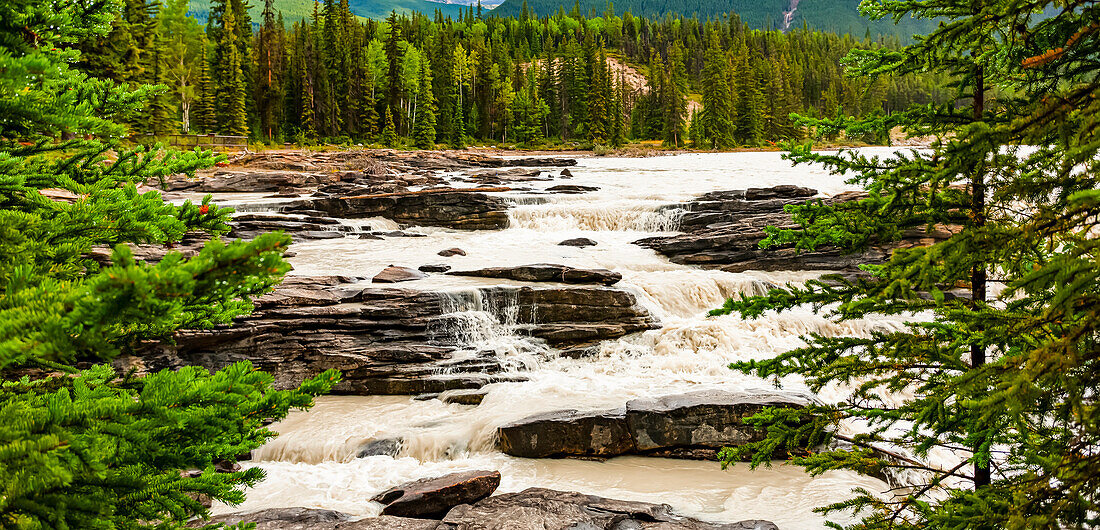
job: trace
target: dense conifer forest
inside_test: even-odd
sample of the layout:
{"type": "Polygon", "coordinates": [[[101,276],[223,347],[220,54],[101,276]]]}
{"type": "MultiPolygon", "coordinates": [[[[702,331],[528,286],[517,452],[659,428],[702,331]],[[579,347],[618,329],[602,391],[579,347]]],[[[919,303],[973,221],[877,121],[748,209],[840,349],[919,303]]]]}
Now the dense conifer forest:
{"type": "Polygon", "coordinates": [[[721,18],[730,13],[737,13],[741,20],[753,29],[785,29],[806,27],[821,31],[875,38],[892,37],[908,40],[915,34],[923,34],[935,26],[931,21],[902,16],[896,25],[892,20],[870,20],[859,13],[860,0],[743,0],[710,0],[705,2],[638,0],[620,0],[612,2],[605,0],[577,0],[572,3],[553,0],[507,0],[493,10],[495,16],[520,16],[526,10],[538,16],[552,15],[571,8],[581,14],[601,14],[610,10],[620,15],[627,12],[652,19],[659,19],[671,14],[695,15],[701,18],[721,18]]]}
{"type": "MultiPolygon", "coordinates": [[[[671,16],[656,20],[609,12],[595,18],[564,12],[538,18],[528,12],[503,19],[471,6],[458,17],[390,14],[385,20],[358,19],[346,0],[313,4],[310,18],[289,23],[269,0],[256,21],[242,0],[219,0],[211,4],[206,28],[188,16],[188,1],[128,0],[109,35],[83,46],[82,70],[126,84],[161,84],[168,88],[128,122],[131,133],[161,136],[175,132],[245,135],[266,143],[358,143],[428,147],[491,143],[526,146],[564,143],[584,147],[650,140],[668,145],[722,148],[759,145],[802,137],[805,132],[791,123],[790,113],[829,116],[886,113],[942,99],[938,80],[925,74],[875,80],[848,78],[841,59],[853,49],[897,48],[900,44],[799,29],[788,32],[753,30],[735,14],[709,20],[671,16]]],[[[854,139],[880,144],[887,139],[882,129],[854,139]]]]}

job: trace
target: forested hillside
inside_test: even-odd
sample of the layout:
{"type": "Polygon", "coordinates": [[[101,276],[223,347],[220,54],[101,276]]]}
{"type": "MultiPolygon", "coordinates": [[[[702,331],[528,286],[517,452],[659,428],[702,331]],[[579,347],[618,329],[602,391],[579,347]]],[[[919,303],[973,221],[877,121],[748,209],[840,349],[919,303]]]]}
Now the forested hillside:
{"type": "Polygon", "coordinates": [[[654,0],[574,0],[507,0],[491,12],[498,16],[522,16],[524,9],[536,16],[551,15],[560,12],[570,12],[587,16],[604,15],[612,8],[615,14],[621,15],[628,12],[638,17],[661,18],[668,13],[703,18],[723,18],[729,13],[735,13],[752,29],[777,29],[807,27],[811,29],[851,35],[861,38],[865,36],[893,36],[907,41],[915,34],[925,33],[934,25],[930,22],[907,17],[895,25],[892,20],[873,21],[861,16],[858,10],[860,0],[731,0],[709,0],[702,2],[679,0],[660,1],[654,0]],[[788,21],[785,15],[791,9],[793,3],[795,7],[788,21]]]}
{"type": "MultiPolygon", "coordinates": [[[[574,146],[621,145],[630,140],[659,140],[668,145],[751,146],[803,136],[788,117],[793,113],[863,115],[900,110],[914,103],[941,100],[935,79],[916,76],[871,81],[848,78],[840,61],[851,49],[881,46],[851,37],[799,29],[786,32],[752,30],[734,15],[720,22],[668,17],[655,21],[630,15],[589,18],[561,14],[542,18],[480,18],[470,9],[460,18],[392,15],[385,21],[357,19],[347,2],[317,5],[308,20],[286,23],[269,0],[255,26],[242,0],[217,0],[205,30],[186,15],[186,0],[170,0],[163,8],[133,0],[111,35],[85,48],[83,69],[125,83],[161,83],[172,88],[155,99],[144,116],[130,119],[132,132],[160,135],[179,131],[239,134],[270,142],[350,142],[429,147],[487,142],[532,145],[567,142],[574,146]],[[612,68],[610,58],[629,66],[632,82],[627,83],[624,68],[612,68]]],[[[870,131],[863,140],[882,142],[886,131],[870,131]]]]}

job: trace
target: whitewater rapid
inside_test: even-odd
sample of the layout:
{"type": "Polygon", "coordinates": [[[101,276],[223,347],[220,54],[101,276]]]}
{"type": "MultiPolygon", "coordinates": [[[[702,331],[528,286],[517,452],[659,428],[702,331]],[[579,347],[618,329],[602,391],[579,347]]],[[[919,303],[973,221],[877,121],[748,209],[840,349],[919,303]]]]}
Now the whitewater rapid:
{"type": "MultiPolygon", "coordinates": [[[[265,469],[269,478],[247,492],[248,499],[241,507],[215,506],[215,513],[275,507],[298,506],[333,509],[361,516],[376,516],[381,507],[367,500],[378,492],[408,480],[468,469],[499,469],[503,476],[501,493],[537,486],[632,500],[666,503],[685,515],[721,522],[766,518],[786,529],[822,527],[825,520],[811,509],[842,499],[855,487],[885,492],[885,482],[847,472],[830,472],[812,479],[799,469],[781,465],[751,471],[741,463],[723,471],[718,463],[623,456],[603,462],[572,460],[532,460],[509,457],[494,450],[496,427],[537,413],[565,409],[598,410],[622,406],[627,400],[711,389],[739,391],[774,390],[773,382],[730,371],[730,362],[767,358],[802,345],[802,334],[861,335],[902,328],[902,319],[884,318],[834,323],[806,308],[746,321],[734,316],[706,317],[706,313],[733,296],[763,294],[769,287],[819,276],[802,271],[729,273],[677,265],[632,241],[676,232],[683,210],[677,206],[705,192],[789,184],[815,188],[826,196],[853,189],[840,178],[810,166],[792,167],[776,153],[690,154],[649,158],[581,158],[570,179],[523,183],[535,189],[501,194],[514,202],[507,230],[461,231],[440,228],[402,227],[386,220],[369,221],[388,230],[400,228],[419,237],[320,240],[293,244],[292,274],[370,277],[392,264],[413,267],[439,263],[465,269],[546,263],[615,270],[624,276],[617,287],[629,290],[660,323],[660,328],[601,344],[593,356],[576,359],[562,356],[539,341],[515,332],[515,307],[481,300],[478,287],[522,284],[513,281],[436,275],[399,286],[438,292],[454,317],[440,333],[459,337],[472,353],[491,351],[525,381],[489,384],[483,403],[475,407],[400,396],[324,396],[310,412],[295,412],[271,428],[282,434],[254,453],[251,465],[265,469]],[[356,458],[363,441],[395,438],[403,441],[399,455],[356,458]],[[577,195],[543,194],[540,189],[564,183],[599,187],[597,191],[577,195]],[[579,237],[594,239],[598,245],[582,248],[558,245],[561,241],[579,237]],[[461,247],[467,255],[441,258],[438,251],[461,247]]],[[[239,203],[254,211],[278,207],[243,195],[239,203]]],[[[810,393],[798,380],[784,380],[784,391],[810,393]]],[[[823,399],[837,398],[833,388],[818,396],[823,399]]]]}

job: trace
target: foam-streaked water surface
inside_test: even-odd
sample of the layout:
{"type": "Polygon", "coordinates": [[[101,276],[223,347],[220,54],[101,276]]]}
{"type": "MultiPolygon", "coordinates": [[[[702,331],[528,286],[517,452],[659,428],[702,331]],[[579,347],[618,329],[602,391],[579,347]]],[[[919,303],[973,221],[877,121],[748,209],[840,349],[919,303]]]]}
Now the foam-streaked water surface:
{"type": "MultiPolygon", "coordinates": [[[[850,473],[828,473],[815,479],[788,465],[753,471],[740,464],[723,471],[717,463],[622,456],[605,462],[570,460],[531,460],[508,457],[495,451],[495,432],[498,426],[536,413],[565,409],[596,410],[619,407],[631,399],[663,396],[705,389],[760,391],[775,389],[772,382],[730,371],[730,362],[767,358],[803,344],[799,337],[808,333],[864,335],[903,327],[902,319],[882,318],[834,323],[806,308],[746,321],[730,316],[708,318],[705,314],[731,296],[761,294],[773,286],[802,281],[821,274],[796,271],[729,273],[677,265],[632,241],[677,231],[683,202],[710,191],[793,184],[814,188],[827,196],[854,188],[842,179],[810,166],[793,167],[777,153],[691,154],[649,158],[582,158],[570,179],[521,183],[525,189],[500,194],[512,201],[509,229],[493,231],[461,231],[439,228],[401,227],[423,237],[387,237],[383,240],[339,239],[294,244],[293,275],[337,274],[369,278],[390,264],[413,267],[439,263],[462,269],[545,263],[615,270],[624,276],[618,286],[631,291],[662,327],[602,344],[592,356],[578,359],[562,357],[539,341],[514,333],[506,308],[485,306],[476,287],[517,283],[436,274],[400,287],[436,291],[452,304],[449,332],[469,344],[471,351],[493,351],[527,381],[490,384],[479,407],[400,397],[323,397],[310,412],[297,412],[272,427],[282,435],[257,451],[251,464],[265,468],[269,478],[248,493],[248,500],[240,507],[215,506],[217,512],[297,505],[335,509],[362,516],[376,515],[381,508],[366,499],[404,481],[466,469],[499,469],[503,475],[502,493],[534,486],[577,491],[628,500],[668,503],[683,514],[723,523],[758,518],[774,521],[783,529],[821,528],[825,520],[811,509],[842,499],[855,487],[884,492],[884,482],[850,473]],[[364,441],[397,438],[404,442],[398,456],[356,457],[364,441]],[[575,195],[549,194],[541,190],[562,183],[599,187],[598,191],[575,195]],[[594,239],[598,245],[582,248],[558,245],[563,240],[578,237],[594,239]],[[467,256],[439,257],[438,251],[455,247],[465,250],[467,256]]],[[[798,380],[787,380],[785,391],[810,393],[798,380]]],[[[389,230],[399,228],[386,220],[355,220],[389,230]]],[[[831,400],[841,394],[832,388],[818,397],[831,400]]]]}

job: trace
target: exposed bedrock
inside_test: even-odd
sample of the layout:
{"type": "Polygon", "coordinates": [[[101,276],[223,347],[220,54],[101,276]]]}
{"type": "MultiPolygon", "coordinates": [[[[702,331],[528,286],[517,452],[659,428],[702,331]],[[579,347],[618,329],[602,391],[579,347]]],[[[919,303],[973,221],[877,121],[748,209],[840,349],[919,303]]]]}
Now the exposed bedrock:
{"type": "Polygon", "coordinates": [[[232,327],[223,326],[207,330],[188,330],[177,333],[172,341],[150,344],[144,354],[120,359],[118,364],[152,371],[194,364],[217,370],[237,361],[248,360],[276,377],[276,384],[283,389],[331,367],[342,371],[345,377],[336,392],[356,394],[415,394],[481,387],[492,382],[522,379],[522,374],[505,371],[504,360],[494,351],[480,351],[462,339],[469,311],[484,311],[517,333],[537,338],[556,348],[579,348],[655,327],[654,321],[629,292],[601,286],[577,286],[550,288],[490,287],[454,295],[352,283],[359,279],[335,277],[290,277],[276,291],[257,300],[256,312],[235,321],[232,327]]]}
{"type": "Polygon", "coordinates": [[[557,282],[575,284],[583,284],[592,283],[610,285],[617,283],[622,279],[622,274],[605,269],[582,269],[562,265],[546,264],[534,264],[521,266],[484,268],[486,269],[447,272],[448,275],[508,279],[532,282],[557,282]]]}
{"type": "Polygon", "coordinates": [[[567,410],[537,415],[507,424],[498,428],[499,444],[502,452],[514,456],[534,458],[557,457],[597,457],[604,458],[628,454],[636,454],[701,459],[713,459],[721,448],[741,445],[762,439],[764,432],[743,423],[743,419],[759,412],[767,406],[803,406],[808,402],[798,395],[767,392],[733,392],[710,390],[650,399],[630,400],[625,407],[601,411],[585,411],[567,410]]]}
{"type": "MultiPolygon", "coordinates": [[[[771,225],[785,230],[799,228],[790,215],[783,210],[786,205],[804,203],[817,194],[816,190],[795,186],[786,185],[767,188],[714,192],[706,194],[682,206],[686,211],[681,220],[682,234],[647,238],[634,242],[666,256],[673,262],[733,272],[753,270],[854,270],[859,264],[882,262],[888,259],[894,248],[926,245],[950,236],[948,229],[939,229],[931,233],[918,229],[907,231],[901,241],[873,247],[861,253],[846,254],[835,248],[825,248],[814,252],[796,251],[791,245],[761,249],[759,243],[766,237],[765,228],[771,225]]],[[[828,202],[842,202],[860,199],[865,196],[862,192],[846,192],[824,200],[828,202]]]]}
{"type": "Polygon", "coordinates": [[[712,523],[676,514],[669,505],[617,500],[579,493],[536,488],[530,488],[520,492],[494,495],[469,504],[460,504],[453,507],[440,519],[425,519],[385,516],[350,521],[351,517],[340,512],[302,508],[282,508],[226,514],[212,518],[210,522],[233,524],[241,522],[258,522],[257,530],[289,529],[294,530],[778,530],[777,526],[768,521],[750,520],[731,523],[712,523]]]}
{"type": "Polygon", "coordinates": [[[293,202],[286,207],[286,211],[319,211],[333,217],[350,218],[383,217],[402,223],[425,226],[439,226],[459,229],[476,230],[504,229],[508,226],[507,201],[503,198],[472,190],[444,189],[413,192],[377,194],[343,197],[319,198],[293,202]]]}

